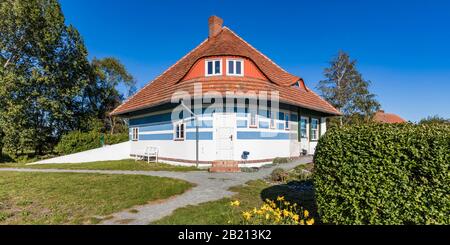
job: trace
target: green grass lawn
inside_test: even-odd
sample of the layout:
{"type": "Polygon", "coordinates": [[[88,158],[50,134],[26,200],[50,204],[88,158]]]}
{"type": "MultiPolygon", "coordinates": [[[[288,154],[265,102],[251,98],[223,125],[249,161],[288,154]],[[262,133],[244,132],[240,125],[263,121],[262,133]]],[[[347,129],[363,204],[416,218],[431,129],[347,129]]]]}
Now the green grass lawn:
{"type": "Polygon", "coordinates": [[[0,172],[0,224],[84,224],[95,223],[99,221],[95,216],[104,216],[138,205],[180,194],[192,187],[190,183],[180,180],[165,178],[145,176],[110,175],[94,174],[64,173],[34,173],[0,172]]]}
{"type": "MultiPolygon", "coordinates": [[[[238,220],[241,212],[250,210],[263,204],[263,200],[267,198],[274,200],[279,196],[285,196],[286,200],[304,207],[311,213],[314,218],[318,221],[316,204],[313,191],[309,190],[303,191],[294,191],[285,184],[274,184],[263,180],[249,181],[246,185],[231,188],[231,190],[238,193],[231,198],[226,198],[216,201],[209,202],[194,206],[189,206],[175,210],[173,214],[151,224],[159,224],[168,225],[172,224],[185,225],[212,225],[227,224],[229,220],[238,220]],[[234,208],[234,213],[229,203],[234,200],[239,200],[241,203],[239,208],[234,208]],[[229,217],[234,216],[234,218],[229,217]]],[[[302,184],[310,185],[312,180],[303,180],[302,184]]]]}
{"type": "Polygon", "coordinates": [[[4,164],[0,164],[0,168],[4,167],[13,168],[21,168],[44,169],[61,169],[84,170],[130,170],[134,171],[138,170],[153,171],[199,171],[200,169],[193,167],[177,166],[161,163],[148,163],[144,161],[126,160],[120,160],[118,161],[108,161],[85,163],[56,164],[29,165],[12,163],[4,164]]]}

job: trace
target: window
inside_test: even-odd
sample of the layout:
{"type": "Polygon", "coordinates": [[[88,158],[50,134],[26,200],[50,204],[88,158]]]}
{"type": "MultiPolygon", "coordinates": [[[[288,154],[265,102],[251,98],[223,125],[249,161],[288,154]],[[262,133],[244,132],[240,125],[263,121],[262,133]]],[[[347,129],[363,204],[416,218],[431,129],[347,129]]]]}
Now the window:
{"type": "Polygon", "coordinates": [[[243,68],[244,64],[243,60],[235,59],[230,59],[228,60],[227,61],[227,75],[234,76],[243,76],[243,68]]]}
{"type": "Polygon", "coordinates": [[[138,141],[139,139],[139,128],[132,128],[132,141],[138,141]]]}
{"type": "Polygon", "coordinates": [[[184,140],[185,138],[185,124],[182,122],[180,122],[175,125],[175,140],[184,140]]]}
{"type": "Polygon", "coordinates": [[[301,138],[307,138],[307,127],[308,119],[302,117],[300,123],[300,134],[301,138]]]}
{"type": "Polygon", "coordinates": [[[319,134],[319,121],[320,120],[312,118],[314,119],[311,119],[311,140],[318,140],[319,134]]]}
{"type": "Polygon", "coordinates": [[[285,116],[285,129],[288,130],[290,129],[289,114],[286,113],[285,116]]]}
{"type": "Polygon", "coordinates": [[[270,128],[273,129],[275,128],[275,121],[274,114],[271,110],[270,112],[270,116],[269,114],[270,118],[270,128]]]}
{"type": "Polygon", "coordinates": [[[219,59],[215,59],[217,60],[206,60],[206,76],[213,76],[222,75],[222,61],[219,59]]]}
{"type": "Polygon", "coordinates": [[[258,127],[258,115],[254,112],[250,112],[250,116],[249,114],[250,120],[249,127],[255,128],[258,127]]]}

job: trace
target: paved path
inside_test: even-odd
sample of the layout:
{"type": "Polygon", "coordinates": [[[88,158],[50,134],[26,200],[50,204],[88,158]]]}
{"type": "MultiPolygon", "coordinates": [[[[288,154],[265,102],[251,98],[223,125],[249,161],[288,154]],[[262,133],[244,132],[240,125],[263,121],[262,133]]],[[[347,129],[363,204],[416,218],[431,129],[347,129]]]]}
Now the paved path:
{"type": "Polygon", "coordinates": [[[194,205],[206,202],[217,200],[234,195],[234,192],[229,191],[230,187],[241,185],[251,180],[260,179],[270,175],[274,168],[291,169],[301,164],[311,163],[313,157],[305,157],[296,161],[267,168],[261,168],[258,172],[248,173],[213,173],[196,171],[190,172],[149,171],[126,171],[104,170],[74,170],[52,169],[28,169],[0,168],[0,171],[33,172],[58,173],[87,173],[110,174],[144,175],[151,176],[166,177],[180,179],[196,184],[196,187],[178,196],[160,202],[156,202],[140,206],[131,207],[136,210],[139,212],[128,212],[132,209],[122,211],[112,214],[112,218],[103,221],[102,224],[118,224],[145,225],[169,215],[176,209],[190,205],[194,205]]]}

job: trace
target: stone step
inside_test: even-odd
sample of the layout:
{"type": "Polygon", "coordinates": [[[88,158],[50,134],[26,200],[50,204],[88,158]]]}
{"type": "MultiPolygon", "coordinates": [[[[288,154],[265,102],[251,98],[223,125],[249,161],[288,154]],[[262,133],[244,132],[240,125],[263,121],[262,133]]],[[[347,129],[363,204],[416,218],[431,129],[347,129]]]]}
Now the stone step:
{"type": "Polygon", "coordinates": [[[238,167],[211,167],[209,170],[209,172],[216,173],[231,173],[240,172],[240,168],[238,167]]]}
{"type": "Polygon", "coordinates": [[[240,172],[239,163],[236,161],[215,161],[212,163],[212,167],[208,170],[211,172],[240,172]]]}

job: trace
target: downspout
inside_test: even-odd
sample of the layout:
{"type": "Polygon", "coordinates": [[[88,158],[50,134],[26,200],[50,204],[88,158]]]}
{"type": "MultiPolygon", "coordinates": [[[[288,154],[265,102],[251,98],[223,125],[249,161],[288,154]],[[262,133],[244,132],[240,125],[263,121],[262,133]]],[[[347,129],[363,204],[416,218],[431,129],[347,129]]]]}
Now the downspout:
{"type": "Polygon", "coordinates": [[[194,116],[195,123],[196,127],[196,167],[199,168],[199,130],[198,119],[198,115],[195,114],[190,108],[185,105],[183,101],[180,102],[181,106],[187,110],[192,116],[194,116]]]}

